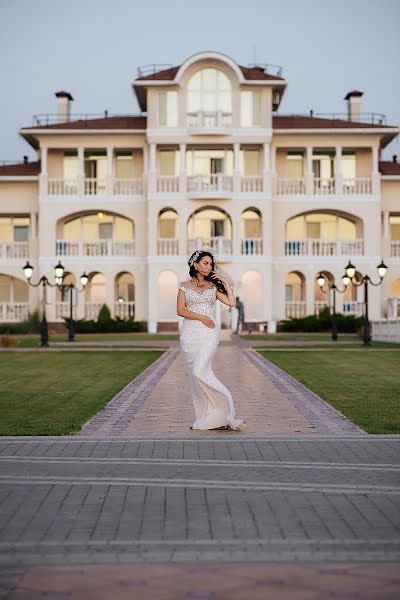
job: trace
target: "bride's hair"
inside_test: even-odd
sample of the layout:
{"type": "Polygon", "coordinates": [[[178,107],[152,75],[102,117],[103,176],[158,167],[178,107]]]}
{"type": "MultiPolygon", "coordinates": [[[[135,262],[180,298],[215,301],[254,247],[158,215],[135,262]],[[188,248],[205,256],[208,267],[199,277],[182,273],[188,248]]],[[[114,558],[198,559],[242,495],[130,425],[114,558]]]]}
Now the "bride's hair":
{"type": "MultiPolygon", "coordinates": [[[[189,273],[190,277],[197,277],[197,272],[194,266],[195,261],[197,263],[205,256],[209,256],[211,260],[211,270],[215,272],[215,260],[211,252],[207,251],[195,251],[191,256],[188,262],[189,268],[189,273]]],[[[203,278],[207,281],[209,281],[214,284],[221,293],[227,294],[227,290],[222,282],[219,278],[212,278],[209,274],[203,278]]]]}

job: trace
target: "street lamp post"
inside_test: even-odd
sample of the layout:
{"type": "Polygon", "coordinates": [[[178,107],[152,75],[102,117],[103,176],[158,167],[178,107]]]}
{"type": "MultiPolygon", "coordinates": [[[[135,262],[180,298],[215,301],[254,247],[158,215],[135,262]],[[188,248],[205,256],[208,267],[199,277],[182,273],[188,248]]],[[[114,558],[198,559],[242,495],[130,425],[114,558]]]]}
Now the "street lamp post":
{"type": "Polygon", "coordinates": [[[61,292],[68,291],[70,292],[69,297],[69,317],[67,322],[68,334],[68,341],[72,343],[75,339],[75,331],[73,315],[73,291],[74,289],[79,293],[83,292],[88,282],[88,276],[85,271],[81,276],[80,279],[82,286],[80,290],[73,285],[75,284],[63,284],[62,281],[63,277],[59,278],[56,282],[61,292]]]}
{"type": "Polygon", "coordinates": [[[364,284],[364,307],[363,340],[364,346],[369,346],[371,341],[370,325],[368,311],[368,285],[370,284],[375,287],[380,286],[387,271],[387,267],[384,263],[382,258],[381,263],[377,266],[378,274],[381,280],[377,283],[374,283],[371,279],[368,274],[364,275],[359,282],[355,277],[356,268],[349,260],[349,262],[345,270],[347,275],[354,286],[359,287],[364,284]]]}
{"type": "Polygon", "coordinates": [[[350,279],[347,274],[343,275],[342,280],[345,287],[341,290],[337,287],[335,283],[329,284],[328,290],[324,290],[323,287],[326,281],[326,279],[322,272],[320,272],[317,281],[319,285],[322,292],[326,294],[331,290],[333,291],[333,301],[332,324],[332,329],[331,333],[332,341],[337,341],[338,337],[338,333],[336,313],[336,292],[343,293],[345,292],[347,287],[350,283],[350,279]]]}
{"type": "MultiPolygon", "coordinates": [[[[31,279],[33,272],[33,268],[28,261],[23,268],[24,273],[30,286],[35,287],[42,285],[43,290],[42,297],[42,318],[40,327],[41,347],[49,346],[48,325],[46,317],[46,294],[47,286],[62,288],[62,284],[64,273],[64,266],[59,262],[55,267],[55,283],[53,284],[48,280],[46,276],[42,276],[36,284],[32,283],[31,279]]],[[[70,317],[68,326],[69,336],[69,341],[74,341],[74,334],[72,312],[72,289],[74,288],[73,284],[69,284],[63,287],[70,289],[70,317]]],[[[81,277],[81,281],[83,289],[78,291],[83,291],[88,281],[88,277],[85,272],[81,277]]]]}

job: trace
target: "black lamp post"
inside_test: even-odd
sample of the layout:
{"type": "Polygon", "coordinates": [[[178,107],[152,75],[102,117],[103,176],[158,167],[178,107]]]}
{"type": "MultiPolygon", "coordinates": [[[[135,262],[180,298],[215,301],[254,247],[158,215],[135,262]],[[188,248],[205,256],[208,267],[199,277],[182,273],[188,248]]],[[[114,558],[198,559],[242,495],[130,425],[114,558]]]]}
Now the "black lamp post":
{"type": "Polygon", "coordinates": [[[68,334],[68,341],[72,343],[75,339],[75,331],[73,315],[73,291],[74,289],[79,293],[84,291],[89,278],[85,271],[81,276],[80,279],[82,286],[80,290],[74,286],[74,284],[62,284],[63,277],[56,278],[56,283],[62,293],[69,291],[69,317],[67,322],[68,334]]]}
{"type": "MultiPolygon", "coordinates": [[[[28,261],[23,268],[24,273],[29,284],[33,287],[38,287],[41,283],[43,288],[42,301],[42,317],[40,329],[41,341],[41,347],[48,346],[48,325],[46,317],[46,292],[47,286],[62,288],[62,284],[64,273],[64,268],[60,261],[55,267],[55,284],[50,283],[46,276],[42,276],[36,284],[31,283],[31,279],[33,272],[33,268],[28,261]]],[[[69,284],[63,287],[70,289],[70,317],[68,325],[69,337],[69,341],[73,341],[74,339],[73,317],[72,313],[73,309],[72,300],[72,289],[74,288],[73,284],[69,284]]],[[[78,291],[83,291],[88,281],[88,277],[85,272],[81,277],[81,281],[83,289],[78,291]]]]}
{"type": "Polygon", "coordinates": [[[40,329],[40,333],[41,347],[49,346],[48,341],[48,325],[46,317],[46,296],[47,286],[53,287],[57,287],[57,280],[63,276],[64,269],[60,262],[55,267],[55,277],[56,283],[54,284],[50,283],[46,276],[42,276],[36,284],[31,283],[31,279],[33,272],[33,268],[28,261],[22,269],[30,286],[35,287],[42,285],[43,292],[42,295],[42,317],[40,329]]]}
{"type": "Polygon", "coordinates": [[[332,331],[331,332],[332,341],[337,341],[338,337],[338,333],[336,313],[336,292],[343,293],[345,292],[347,287],[350,283],[350,278],[345,273],[342,278],[344,287],[341,291],[334,282],[325,290],[323,289],[326,279],[321,271],[318,276],[317,281],[319,285],[322,292],[326,294],[331,290],[333,291],[332,331]]]}
{"type": "Polygon", "coordinates": [[[363,342],[365,346],[369,346],[371,341],[370,326],[368,311],[368,284],[375,286],[380,286],[387,271],[387,267],[384,263],[382,258],[381,263],[377,266],[378,274],[381,280],[375,284],[367,274],[362,277],[361,281],[359,281],[355,278],[356,268],[349,260],[349,262],[345,270],[347,275],[354,286],[359,287],[364,284],[364,306],[365,304],[364,313],[363,342]]]}

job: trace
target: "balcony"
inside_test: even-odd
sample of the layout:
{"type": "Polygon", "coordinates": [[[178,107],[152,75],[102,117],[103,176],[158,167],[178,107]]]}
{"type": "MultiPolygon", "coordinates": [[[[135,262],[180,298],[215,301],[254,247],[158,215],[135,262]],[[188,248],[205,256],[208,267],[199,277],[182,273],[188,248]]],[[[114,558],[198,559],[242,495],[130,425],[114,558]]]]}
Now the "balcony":
{"type": "Polygon", "coordinates": [[[192,134],[229,133],[229,129],[232,125],[232,113],[218,110],[219,111],[199,111],[187,113],[187,126],[192,134]]]}
{"type": "MultiPolygon", "coordinates": [[[[307,313],[305,301],[285,301],[285,318],[300,318],[305,317],[307,313]]],[[[337,306],[336,311],[346,315],[352,315],[357,316],[362,314],[364,305],[363,302],[355,301],[351,301],[347,302],[343,302],[341,306],[337,306]]],[[[314,301],[314,314],[318,315],[320,311],[328,307],[328,303],[325,301],[314,301]]]]}
{"type": "Polygon", "coordinates": [[[215,174],[197,175],[189,176],[187,179],[187,193],[192,197],[205,197],[203,196],[214,197],[217,195],[219,197],[227,197],[232,195],[233,189],[233,178],[231,175],[227,175],[220,173],[215,174]]]}
{"type": "Polygon", "coordinates": [[[19,303],[13,302],[0,302],[0,322],[7,323],[19,322],[23,321],[28,318],[29,308],[28,303],[23,302],[19,303]]]}
{"type": "Polygon", "coordinates": [[[157,184],[156,188],[158,193],[179,193],[179,177],[175,176],[157,176],[157,184]]]}
{"type": "Polygon", "coordinates": [[[364,251],[364,246],[363,239],[347,240],[336,240],[314,239],[307,239],[295,241],[285,241],[285,256],[346,256],[363,255],[364,251]]]}
{"type": "Polygon", "coordinates": [[[391,241],[390,244],[390,255],[391,257],[400,258],[400,240],[396,240],[398,241],[391,241]]]}
{"type": "Polygon", "coordinates": [[[261,193],[263,190],[263,182],[261,176],[241,176],[240,181],[240,193],[261,193]]]}
{"type": "Polygon", "coordinates": [[[125,241],[118,241],[110,239],[104,239],[102,240],[89,241],[77,240],[56,240],[56,256],[63,257],[122,257],[135,256],[135,240],[125,241]]]}
{"type": "Polygon", "coordinates": [[[74,196],[78,195],[95,196],[101,195],[132,196],[143,195],[143,178],[111,178],[111,180],[95,178],[84,178],[81,185],[79,179],[49,178],[47,181],[47,191],[49,196],[74,196]]]}
{"type": "Polygon", "coordinates": [[[192,254],[196,250],[210,250],[216,253],[217,257],[221,257],[223,255],[232,255],[232,241],[230,238],[219,236],[214,237],[201,237],[188,239],[188,254],[192,254]]]}
{"type": "MultiPolygon", "coordinates": [[[[70,316],[70,302],[68,301],[60,301],[55,303],[55,317],[57,321],[61,321],[65,318],[69,318],[70,316]]],[[[76,319],[77,317],[77,307],[73,305],[73,318],[76,319]]]]}
{"type": "Polygon", "coordinates": [[[157,254],[166,256],[177,255],[179,254],[179,243],[177,238],[159,238],[157,241],[157,254]]]}
{"type": "Polygon", "coordinates": [[[400,297],[398,296],[391,296],[386,298],[387,308],[387,318],[390,319],[400,319],[400,297]]]}
{"type": "Polygon", "coordinates": [[[29,255],[29,242],[0,242],[0,260],[5,260],[7,261],[12,260],[21,260],[28,259],[29,255]]]}
{"type": "Polygon", "coordinates": [[[135,301],[130,301],[118,302],[118,301],[114,303],[114,312],[116,318],[125,319],[129,319],[134,318],[135,305],[135,301]]]}
{"type": "Polygon", "coordinates": [[[286,301],[285,306],[285,314],[286,318],[300,318],[306,316],[306,305],[305,301],[286,301]]]}
{"type": "Polygon", "coordinates": [[[279,177],[276,180],[275,193],[278,196],[291,196],[296,195],[301,196],[305,195],[310,196],[330,196],[334,195],[357,196],[368,196],[372,194],[372,181],[371,177],[359,177],[342,180],[341,185],[334,177],[326,178],[315,177],[310,180],[310,185],[307,184],[306,178],[285,178],[279,177]]]}
{"type": "Polygon", "coordinates": [[[262,255],[263,251],[263,242],[262,238],[246,238],[241,240],[241,255],[262,255]]]}

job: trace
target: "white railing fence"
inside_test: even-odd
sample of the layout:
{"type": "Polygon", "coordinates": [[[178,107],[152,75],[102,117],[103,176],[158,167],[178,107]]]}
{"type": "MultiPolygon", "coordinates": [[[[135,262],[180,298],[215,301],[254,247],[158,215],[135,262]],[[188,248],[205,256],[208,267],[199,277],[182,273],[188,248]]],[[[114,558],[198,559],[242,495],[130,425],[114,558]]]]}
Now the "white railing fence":
{"type": "Polygon", "coordinates": [[[335,179],[332,177],[328,178],[314,178],[314,182],[313,187],[314,194],[321,195],[330,195],[335,193],[335,179]]]}
{"type": "Polygon", "coordinates": [[[18,322],[22,322],[28,318],[29,311],[29,307],[28,303],[2,302],[0,302],[0,322],[7,323],[18,322]]]}
{"type": "Polygon", "coordinates": [[[106,180],[97,178],[86,178],[84,182],[84,195],[104,195],[106,192],[106,180]]]}
{"type": "Polygon", "coordinates": [[[88,241],[78,240],[56,240],[56,256],[126,256],[133,256],[135,253],[135,240],[123,241],[115,241],[111,239],[105,239],[103,240],[88,241]]]}
{"type": "Polygon", "coordinates": [[[391,319],[383,319],[371,322],[372,328],[372,338],[373,340],[389,342],[400,343],[400,318],[395,318],[391,319]]]}
{"type": "MultiPolygon", "coordinates": [[[[342,310],[343,314],[348,315],[360,316],[363,314],[364,304],[363,302],[359,301],[343,301],[342,310]]],[[[336,310],[338,311],[338,307],[336,310]]]]}
{"type": "Polygon", "coordinates": [[[215,174],[194,175],[187,178],[187,186],[188,192],[204,193],[209,192],[232,192],[233,188],[233,176],[217,173],[215,174]]]}
{"type": "Polygon", "coordinates": [[[262,238],[246,238],[241,240],[241,255],[260,255],[263,253],[263,249],[262,238]]]}
{"type": "Polygon", "coordinates": [[[309,238],[304,240],[295,240],[285,241],[285,255],[298,255],[302,256],[311,255],[318,256],[363,255],[364,251],[364,246],[363,239],[347,240],[335,240],[313,239],[309,238]]]}
{"type": "Polygon", "coordinates": [[[355,178],[347,178],[343,180],[343,194],[348,195],[356,194],[359,195],[371,195],[372,191],[372,183],[370,177],[357,177],[355,178]]]}
{"type": "Polygon", "coordinates": [[[303,178],[278,178],[276,184],[276,195],[292,195],[305,194],[306,189],[305,187],[305,183],[303,178]]]}
{"type": "Polygon", "coordinates": [[[386,297],[387,314],[387,318],[389,319],[393,319],[400,318],[400,297],[396,296],[386,297]]]}
{"type": "Polygon", "coordinates": [[[140,178],[115,178],[113,181],[113,193],[116,195],[128,196],[135,195],[143,195],[143,178],[139,177],[140,178]]]}
{"type": "Polygon", "coordinates": [[[129,319],[134,318],[135,308],[135,301],[124,301],[123,303],[115,302],[114,308],[115,312],[115,317],[122,319],[129,319]]]}
{"type": "Polygon", "coordinates": [[[177,238],[159,238],[157,241],[157,255],[179,255],[179,242],[177,238]]]}
{"type": "Polygon", "coordinates": [[[232,252],[232,240],[228,238],[218,236],[216,237],[202,237],[190,239],[188,241],[188,252],[189,254],[193,253],[196,249],[203,250],[208,249],[215,252],[217,256],[231,254],[232,252]]]}
{"type": "Polygon", "coordinates": [[[209,129],[230,127],[232,123],[232,113],[230,112],[218,110],[219,111],[199,111],[187,113],[187,126],[190,128],[209,129]]]}
{"type": "Polygon", "coordinates": [[[157,193],[175,193],[179,191],[179,177],[175,176],[157,176],[157,193]]]}
{"type": "Polygon", "coordinates": [[[94,302],[86,302],[85,305],[85,319],[88,320],[97,320],[100,310],[104,303],[94,302]]]}
{"type": "Polygon", "coordinates": [[[50,178],[48,181],[48,195],[77,195],[77,180],[75,179],[54,178],[50,178]]]}
{"type": "Polygon", "coordinates": [[[11,259],[27,259],[29,256],[29,242],[0,242],[0,260],[11,259]]]}
{"type": "Polygon", "coordinates": [[[300,318],[306,316],[306,305],[305,301],[286,301],[285,306],[285,316],[288,318],[300,318]]]}
{"type": "Polygon", "coordinates": [[[391,257],[400,258],[400,240],[392,241],[390,243],[390,253],[391,257]]]}
{"type": "MultiPolygon", "coordinates": [[[[55,303],[55,310],[56,320],[62,320],[65,318],[69,318],[70,316],[70,302],[68,301],[60,301],[55,303]]],[[[72,313],[73,319],[77,319],[77,309],[76,305],[73,305],[72,309],[72,313]]]]}
{"type": "Polygon", "coordinates": [[[240,181],[240,191],[243,193],[258,193],[263,191],[262,178],[261,176],[241,176],[240,181]]]}

